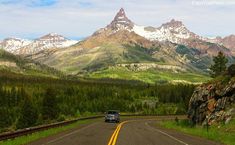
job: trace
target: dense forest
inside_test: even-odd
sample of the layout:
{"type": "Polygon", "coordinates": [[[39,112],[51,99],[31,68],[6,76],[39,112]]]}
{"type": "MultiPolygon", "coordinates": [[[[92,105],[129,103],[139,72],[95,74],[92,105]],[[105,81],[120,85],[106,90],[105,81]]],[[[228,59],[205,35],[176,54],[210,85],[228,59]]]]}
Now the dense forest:
{"type": "Polygon", "coordinates": [[[51,78],[39,77],[22,76],[14,74],[8,74],[0,73],[0,130],[3,131],[12,130],[48,123],[54,122],[76,117],[88,115],[104,113],[106,110],[113,109],[119,110],[123,113],[154,114],[160,115],[171,114],[185,114],[188,106],[188,102],[194,89],[193,85],[180,84],[176,85],[169,84],[153,85],[146,84],[136,81],[130,81],[106,79],[98,80],[73,80],[63,79],[65,80],[51,78]]]}

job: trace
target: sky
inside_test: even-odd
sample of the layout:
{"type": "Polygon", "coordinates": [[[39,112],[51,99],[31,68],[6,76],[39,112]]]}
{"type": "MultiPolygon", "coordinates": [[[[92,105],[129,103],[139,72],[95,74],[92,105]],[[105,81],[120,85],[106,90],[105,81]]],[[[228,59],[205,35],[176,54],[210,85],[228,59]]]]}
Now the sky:
{"type": "Polygon", "coordinates": [[[110,23],[120,8],[124,8],[129,19],[139,25],[159,27],[163,23],[167,22],[174,18],[174,19],[182,21],[188,29],[197,34],[208,37],[217,36],[226,36],[231,34],[235,34],[235,0],[0,0],[0,40],[9,37],[14,37],[30,39],[34,39],[52,32],[60,34],[71,39],[81,39],[90,35],[100,28],[104,27],[110,23]]]}

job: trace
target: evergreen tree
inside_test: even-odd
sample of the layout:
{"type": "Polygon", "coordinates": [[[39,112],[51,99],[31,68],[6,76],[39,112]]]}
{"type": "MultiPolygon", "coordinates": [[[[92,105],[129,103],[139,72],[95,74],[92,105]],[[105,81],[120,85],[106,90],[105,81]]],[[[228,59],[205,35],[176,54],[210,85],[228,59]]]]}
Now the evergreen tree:
{"type": "Polygon", "coordinates": [[[7,127],[11,125],[13,121],[11,120],[9,108],[8,110],[7,107],[0,107],[0,131],[1,129],[2,128],[7,127]]]}
{"type": "Polygon", "coordinates": [[[224,73],[226,69],[226,65],[228,61],[228,60],[224,54],[220,51],[217,56],[216,55],[213,59],[214,64],[213,65],[212,64],[210,68],[211,72],[211,76],[213,77],[216,77],[224,73]]]}
{"type": "Polygon", "coordinates": [[[24,98],[22,104],[20,113],[20,117],[17,124],[17,128],[24,128],[32,126],[36,124],[38,117],[38,112],[35,105],[33,103],[31,98],[27,93],[23,92],[24,96],[24,98]]]}
{"type": "Polygon", "coordinates": [[[48,88],[46,91],[45,95],[42,102],[42,113],[43,119],[47,120],[56,119],[58,115],[59,110],[58,108],[56,96],[55,90],[52,88],[48,88]]]}

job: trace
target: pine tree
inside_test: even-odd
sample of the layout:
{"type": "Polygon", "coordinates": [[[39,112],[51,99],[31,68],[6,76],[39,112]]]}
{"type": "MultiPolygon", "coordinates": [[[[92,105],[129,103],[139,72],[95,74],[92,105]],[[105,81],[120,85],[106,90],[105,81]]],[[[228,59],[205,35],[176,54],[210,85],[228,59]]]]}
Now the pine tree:
{"type": "Polygon", "coordinates": [[[44,120],[47,120],[56,119],[58,115],[59,109],[57,103],[56,94],[54,89],[53,88],[48,88],[46,91],[44,99],[43,97],[42,106],[42,115],[44,120]]]}
{"type": "Polygon", "coordinates": [[[211,72],[210,73],[212,77],[216,77],[223,74],[226,70],[226,65],[228,61],[228,60],[224,54],[220,51],[217,56],[216,55],[213,59],[214,64],[210,66],[212,67],[210,67],[211,72]]]}
{"type": "Polygon", "coordinates": [[[0,129],[3,128],[9,127],[12,123],[13,122],[10,116],[10,112],[8,108],[6,107],[0,107],[0,129]]]}
{"type": "Polygon", "coordinates": [[[24,128],[32,126],[36,124],[38,117],[38,112],[34,104],[33,104],[31,96],[29,96],[26,92],[22,92],[23,95],[24,93],[24,98],[22,104],[20,113],[20,117],[17,124],[17,128],[24,128]]]}

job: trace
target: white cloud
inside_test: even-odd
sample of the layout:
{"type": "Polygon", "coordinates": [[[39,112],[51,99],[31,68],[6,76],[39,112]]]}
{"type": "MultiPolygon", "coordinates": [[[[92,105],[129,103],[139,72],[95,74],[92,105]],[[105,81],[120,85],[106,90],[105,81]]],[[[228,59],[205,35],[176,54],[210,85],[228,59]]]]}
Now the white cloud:
{"type": "Polygon", "coordinates": [[[118,10],[122,7],[124,7],[129,18],[136,23],[142,25],[146,25],[159,26],[173,18],[183,21],[188,28],[194,32],[203,36],[210,35],[223,35],[235,34],[234,24],[235,22],[235,5],[200,5],[198,6],[192,5],[192,1],[188,0],[167,0],[163,1],[157,0],[146,0],[142,1],[136,0],[57,0],[57,2],[49,6],[43,6],[33,7],[28,4],[33,0],[22,0],[24,2],[8,4],[1,4],[1,0],[0,1],[0,38],[3,38],[13,36],[26,38],[31,37],[35,38],[50,32],[56,32],[71,38],[88,36],[98,29],[107,25],[111,21],[118,10]]]}

